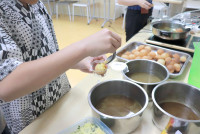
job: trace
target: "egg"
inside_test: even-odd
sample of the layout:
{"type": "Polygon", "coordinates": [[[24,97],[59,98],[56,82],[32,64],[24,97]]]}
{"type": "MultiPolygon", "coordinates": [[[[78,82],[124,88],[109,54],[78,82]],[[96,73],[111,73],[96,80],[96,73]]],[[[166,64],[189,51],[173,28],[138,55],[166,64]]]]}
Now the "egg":
{"type": "Polygon", "coordinates": [[[174,73],[175,69],[174,65],[167,65],[167,69],[168,69],[170,73],[174,73]]]}
{"type": "Polygon", "coordinates": [[[148,56],[148,59],[150,60],[154,59],[150,56],[148,56]]]}
{"type": "Polygon", "coordinates": [[[163,65],[165,65],[165,60],[163,59],[159,59],[157,62],[163,65]]]}
{"type": "Polygon", "coordinates": [[[181,62],[185,62],[187,58],[185,57],[187,56],[181,56],[180,59],[181,62]]]}
{"type": "Polygon", "coordinates": [[[136,56],[134,54],[130,54],[129,57],[129,59],[135,59],[136,56]]]}
{"type": "Polygon", "coordinates": [[[170,63],[172,59],[171,57],[166,57],[168,58],[165,58],[166,65],[170,64],[170,63]]]}
{"type": "Polygon", "coordinates": [[[139,50],[133,49],[132,51],[132,55],[133,54],[137,51],[139,50]]]}
{"type": "Polygon", "coordinates": [[[180,58],[176,58],[178,57],[172,59],[176,62],[174,63],[180,63],[180,58]]]}
{"type": "Polygon", "coordinates": [[[139,51],[143,49],[144,49],[145,45],[141,45],[139,46],[138,46],[137,50],[139,51]]]}
{"type": "Polygon", "coordinates": [[[120,57],[127,59],[129,59],[129,56],[125,54],[124,54],[120,57]]]}
{"type": "Polygon", "coordinates": [[[161,59],[161,55],[157,54],[155,58],[157,60],[161,59]]]}
{"type": "Polygon", "coordinates": [[[162,49],[158,49],[157,52],[159,55],[163,54],[164,52],[164,50],[162,49]]]}
{"type": "Polygon", "coordinates": [[[149,46],[145,46],[145,50],[146,49],[148,53],[151,52],[151,47],[149,46]]]}
{"type": "Polygon", "coordinates": [[[156,57],[156,53],[152,51],[149,53],[149,57],[150,55],[153,59],[154,58],[156,57]]]}
{"type": "Polygon", "coordinates": [[[143,49],[140,51],[140,56],[142,57],[147,55],[148,51],[147,53],[147,50],[143,49]]]}
{"type": "Polygon", "coordinates": [[[140,52],[136,51],[134,54],[136,57],[139,56],[140,56],[140,52]]]}
{"type": "Polygon", "coordinates": [[[142,57],[138,56],[137,55],[135,59],[142,59],[142,57]]]}
{"type": "Polygon", "coordinates": [[[178,28],[177,27],[176,32],[180,33],[184,31],[183,30],[182,28],[178,28]]]}
{"type": "Polygon", "coordinates": [[[180,55],[178,54],[173,54],[174,59],[175,58],[180,59],[180,55]]]}
{"type": "Polygon", "coordinates": [[[161,56],[162,59],[164,59],[170,56],[169,55],[168,53],[162,53],[161,56]]]}
{"type": "Polygon", "coordinates": [[[169,64],[170,65],[174,65],[176,63],[174,59],[173,58],[169,64]]]}
{"type": "Polygon", "coordinates": [[[149,57],[147,56],[143,56],[142,59],[149,59],[149,57]]]}
{"type": "Polygon", "coordinates": [[[125,52],[126,55],[130,55],[132,53],[128,51],[125,52]]]}
{"type": "Polygon", "coordinates": [[[175,62],[174,67],[176,72],[180,72],[181,68],[181,65],[176,63],[175,62]]]}
{"type": "Polygon", "coordinates": [[[106,73],[107,69],[107,67],[105,63],[98,63],[95,67],[95,68],[94,72],[99,75],[104,75],[106,73]]]}

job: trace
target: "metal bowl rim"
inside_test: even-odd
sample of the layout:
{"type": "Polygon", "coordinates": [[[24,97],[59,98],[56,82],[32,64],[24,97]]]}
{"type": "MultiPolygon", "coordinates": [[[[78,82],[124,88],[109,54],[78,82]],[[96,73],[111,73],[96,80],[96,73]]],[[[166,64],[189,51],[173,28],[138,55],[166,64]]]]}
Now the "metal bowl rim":
{"type": "Polygon", "coordinates": [[[199,91],[197,88],[197,87],[190,85],[186,83],[180,82],[165,82],[160,84],[156,86],[155,86],[152,92],[152,96],[153,104],[161,111],[168,116],[174,118],[174,119],[182,121],[187,122],[199,123],[200,121],[200,120],[188,120],[177,117],[171,114],[170,114],[161,108],[155,99],[154,93],[155,95],[156,89],[157,91],[159,87],[164,85],[171,84],[181,84],[192,87],[192,88],[196,88],[194,89],[199,91]]]}
{"type": "Polygon", "coordinates": [[[134,79],[130,79],[127,75],[126,76],[123,70],[123,76],[129,80],[135,83],[141,84],[144,85],[156,85],[162,83],[167,80],[169,79],[169,72],[167,68],[163,65],[157,62],[152,60],[142,59],[137,59],[135,60],[134,60],[126,62],[126,64],[131,62],[142,61],[152,62],[159,65],[160,66],[161,66],[166,70],[167,74],[167,76],[165,77],[166,78],[161,81],[154,83],[145,83],[133,80],[134,79]]]}
{"type": "Polygon", "coordinates": [[[131,82],[127,80],[115,79],[111,80],[106,80],[99,83],[94,86],[90,91],[88,95],[88,102],[90,106],[92,109],[93,110],[100,115],[106,117],[106,118],[117,119],[128,119],[136,116],[142,113],[143,113],[146,108],[148,104],[149,99],[147,94],[145,90],[139,85],[136,83],[131,82]],[[141,110],[134,114],[133,115],[120,117],[108,115],[103,113],[99,111],[92,105],[91,101],[90,97],[91,99],[91,95],[92,93],[95,89],[95,88],[104,83],[110,82],[111,81],[118,81],[122,82],[120,81],[126,82],[132,84],[136,86],[144,93],[145,97],[146,98],[145,103],[141,110]]]}

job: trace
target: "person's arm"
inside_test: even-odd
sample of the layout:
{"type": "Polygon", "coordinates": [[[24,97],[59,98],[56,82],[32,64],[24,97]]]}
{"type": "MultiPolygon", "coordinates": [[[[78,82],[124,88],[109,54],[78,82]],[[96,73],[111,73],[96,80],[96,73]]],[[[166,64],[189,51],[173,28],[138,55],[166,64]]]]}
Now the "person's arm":
{"type": "Polygon", "coordinates": [[[129,6],[139,5],[141,7],[146,9],[150,9],[153,5],[146,0],[118,0],[118,3],[122,5],[129,6]]]}
{"type": "Polygon", "coordinates": [[[67,47],[62,50],[55,53],[46,57],[33,61],[23,63],[20,65],[10,74],[1,81],[0,82],[0,99],[4,100],[5,101],[10,101],[35,91],[44,86],[51,81],[80,61],[86,57],[91,56],[98,56],[102,54],[114,52],[121,44],[121,38],[116,34],[106,29],[103,30],[83,40],[73,44],[67,47]]]}

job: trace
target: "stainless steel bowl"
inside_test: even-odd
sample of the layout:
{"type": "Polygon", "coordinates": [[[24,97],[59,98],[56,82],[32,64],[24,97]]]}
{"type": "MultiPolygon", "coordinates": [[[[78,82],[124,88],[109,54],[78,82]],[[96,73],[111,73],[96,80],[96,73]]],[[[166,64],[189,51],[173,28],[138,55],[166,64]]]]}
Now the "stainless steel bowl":
{"type": "Polygon", "coordinates": [[[164,21],[157,21],[152,23],[152,31],[154,35],[162,39],[169,40],[183,40],[187,38],[185,37],[187,37],[189,33],[189,29],[185,29],[185,28],[182,24],[171,22],[173,21],[166,20],[162,20],[164,21]],[[165,30],[165,28],[174,29],[179,28],[183,29],[183,32],[174,32],[165,30]]]}
{"type": "Polygon", "coordinates": [[[154,87],[159,84],[164,82],[165,81],[169,78],[169,74],[168,69],[164,66],[156,62],[151,60],[139,59],[138,60],[134,60],[132,61],[126,62],[128,68],[124,70],[123,71],[123,77],[128,80],[136,83],[142,86],[146,91],[150,99],[151,99],[151,94],[154,87]],[[134,79],[129,78],[129,75],[135,73],[145,73],[152,74],[160,78],[161,80],[161,81],[154,83],[145,83],[133,80],[134,79]]]}
{"type": "Polygon", "coordinates": [[[183,104],[186,106],[190,107],[196,114],[200,116],[200,89],[199,89],[195,87],[184,83],[176,82],[167,82],[158,85],[155,87],[152,93],[152,99],[154,104],[153,109],[153,121],[157,128],[159,128],[162,132],[165,128],[168,133],[169,134],[175,134],[175,132],[179,131],[183,134],[200,134],[200,120],[188,120],[176,117],[170,114],[164,110],[160,107],[160,104],[164,102],[175,102],[183,104]]]}
{"type": "Polygon", "coordinates": [[[148,101],[148,96],[144,89],[140,86],[139,85],[126,80],[110,80],[99,83],[92,88],[88,95],[88,100],[89,104],[92,109],[93,115],[98,118],[102,121],[116,134],[125,134],[129,133],[133,131],[140,125],[141,121],[142,114],[146,107],[147,107],[148,101]],[[122,95],[135,100],[139,102],[142,107],[142,109],[138,112],[134,114],[122,117],[119,117],[107,115],[97,110],[95,107],[99,102],[101,99],[111,95],[122,95]]]}

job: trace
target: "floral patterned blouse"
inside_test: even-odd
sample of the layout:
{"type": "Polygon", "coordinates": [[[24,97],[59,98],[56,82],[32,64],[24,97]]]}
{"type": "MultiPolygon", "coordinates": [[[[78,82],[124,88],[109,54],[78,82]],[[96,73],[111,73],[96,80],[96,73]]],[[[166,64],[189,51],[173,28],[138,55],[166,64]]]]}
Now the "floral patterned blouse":
{"type": "MultiPolygon", "coordinates": [[[[39,1],[36,5],[29,5],[29,10],[23,7],[23,4],[17,0],[0,0],[0,81],[2,80],[14,70],[22,63],[38,59],[49,55],[59,50],[51,18],[48,14],[47,11],[42,2],[39,1]]],[[[5,102],[2,100],[0,100],[0,109],[2,109],[3,113],[5,119],[10,132],[14,134],[19,132],[28,125],[48,108],[52,105],[62,96],[69,91],[71,87],[65,74],[63,74],[42,88],[32,93],[17,99],[10,102],[5,102]]]]}

